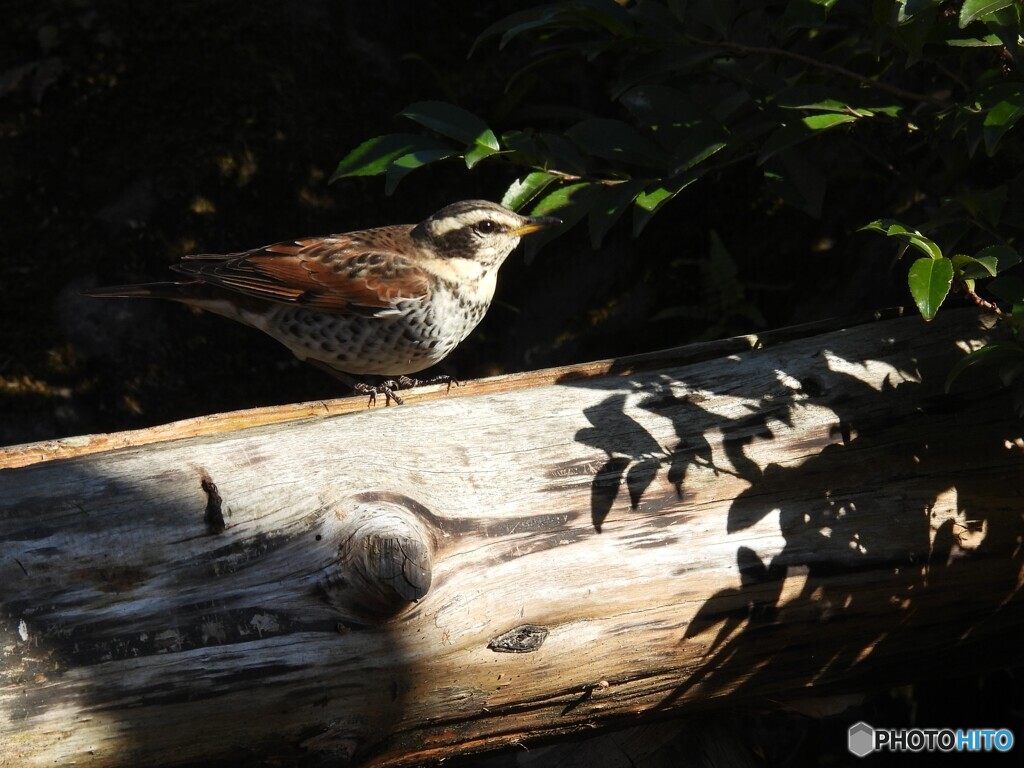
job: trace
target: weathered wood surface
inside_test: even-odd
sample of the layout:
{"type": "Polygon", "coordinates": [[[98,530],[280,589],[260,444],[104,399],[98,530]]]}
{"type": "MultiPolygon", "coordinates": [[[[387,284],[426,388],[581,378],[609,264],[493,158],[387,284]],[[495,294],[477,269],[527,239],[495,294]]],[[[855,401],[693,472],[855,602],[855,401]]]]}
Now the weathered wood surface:
{"type": "MultiPolygon", "coordinates": [[[[129,436],[138,446],[91,454],[99,443],[80,441],[84,456],[0,470],[0,765],[161,765],[248,755],[254,763],[346,756],[371,765],[409,765],[540,736],[573,733],[730,697],[774,701],[936,673],[936,668],[1021,662],[1024,511],[1023,430],[1000,394],[945,397],[941,385],[950,364],[989,335],[976,313],[948,311],[929,327],[915,318],[887,320],[686,365],[655,357],[660,368],[626,375],[586,375],[617,370],[607,365],[545,374],[553,383],[481,395],[473,383],[454,396],[429,395],[419,404],[241,429],[163,442],[129,436]]],[[[76,449],[9,449],[10,466],[76,449]]]]}

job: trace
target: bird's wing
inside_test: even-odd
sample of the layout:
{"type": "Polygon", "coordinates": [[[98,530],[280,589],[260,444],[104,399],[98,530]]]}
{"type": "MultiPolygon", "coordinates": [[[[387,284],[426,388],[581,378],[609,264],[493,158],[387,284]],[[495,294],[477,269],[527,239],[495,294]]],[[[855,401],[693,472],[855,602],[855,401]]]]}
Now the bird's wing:
{"type": "Polygon", "coordinates": [[[318,311],[342,314],[384,315],[394,313],[398,302],[406,300],[424,300],[430,295],[427,274],[400,250],[408,228],[389,227],[367,233],[356,233],[284,242],[237,254],[188,256],[171,269],[204,282],[245,295],[278,303],[298,305],[318,311]]]}

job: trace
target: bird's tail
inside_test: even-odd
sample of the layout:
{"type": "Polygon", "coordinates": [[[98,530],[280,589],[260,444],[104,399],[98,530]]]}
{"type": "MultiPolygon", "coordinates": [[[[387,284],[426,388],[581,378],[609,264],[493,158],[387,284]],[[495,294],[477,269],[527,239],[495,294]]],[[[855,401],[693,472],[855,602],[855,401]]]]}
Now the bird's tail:
{"type": "Polygon", "coordinates": [[[160,282],[111,286],[104,286],[83,290],[81,294],[92,297],[131,297],[156,298],[187,302],[197,299],[197,281],[183,281],[181,282],[160,282]]]}

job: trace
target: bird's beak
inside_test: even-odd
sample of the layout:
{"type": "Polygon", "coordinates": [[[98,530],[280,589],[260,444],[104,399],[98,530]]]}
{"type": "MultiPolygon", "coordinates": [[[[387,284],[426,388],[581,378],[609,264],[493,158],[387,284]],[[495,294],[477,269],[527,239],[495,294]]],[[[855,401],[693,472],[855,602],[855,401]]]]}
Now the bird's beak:
{"type": "Polygon", "coordinates": [[[528,217],[527,222],[521,226],[509,231],[510,234],[520,237],[548,227],[562,224],[561,220],[555,217],[547,216],[540,216],[536,217],[528,217]]]}

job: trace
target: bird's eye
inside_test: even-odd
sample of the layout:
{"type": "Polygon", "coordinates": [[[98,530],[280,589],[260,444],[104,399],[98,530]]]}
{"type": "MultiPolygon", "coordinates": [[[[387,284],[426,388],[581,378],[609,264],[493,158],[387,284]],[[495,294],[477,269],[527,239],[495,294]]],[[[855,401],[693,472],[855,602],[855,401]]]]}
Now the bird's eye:
{"type": "Polygon", "coordinates": [[[494,221],[488,220],[482,220],[475,225],[476,231],[481,234],[489,234],[494,233],[497,229],[497,225],[494,221]]]}

